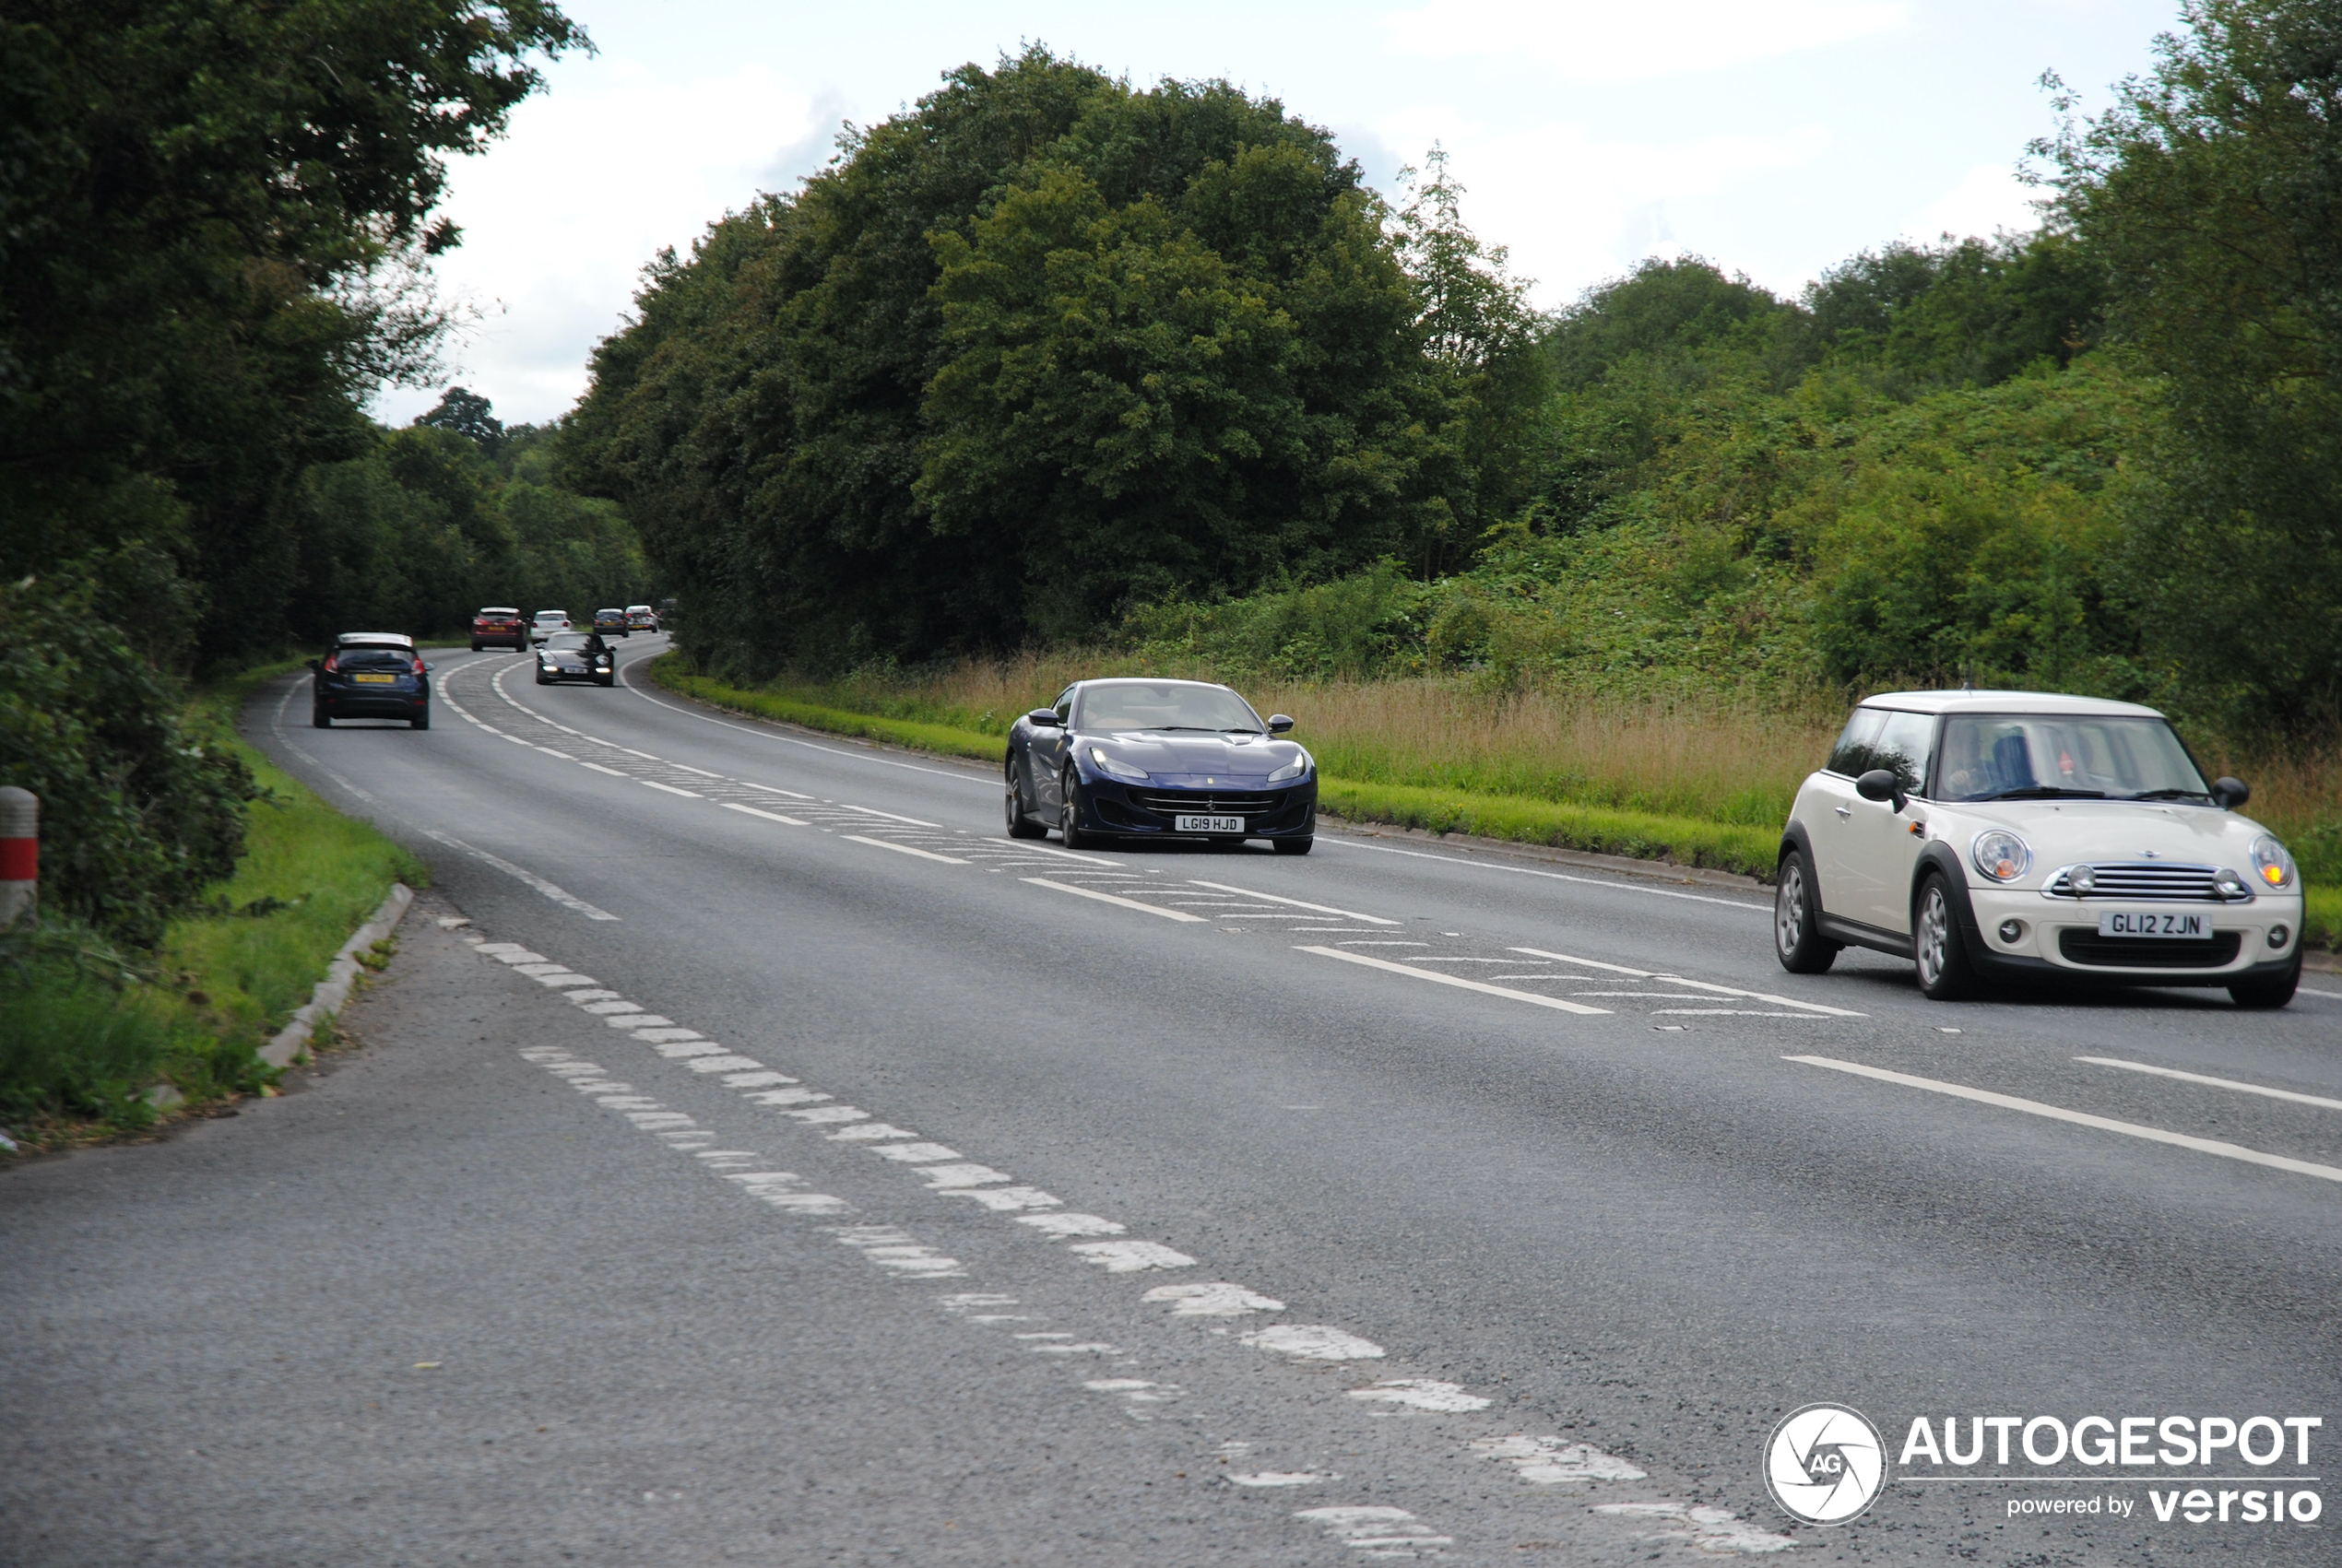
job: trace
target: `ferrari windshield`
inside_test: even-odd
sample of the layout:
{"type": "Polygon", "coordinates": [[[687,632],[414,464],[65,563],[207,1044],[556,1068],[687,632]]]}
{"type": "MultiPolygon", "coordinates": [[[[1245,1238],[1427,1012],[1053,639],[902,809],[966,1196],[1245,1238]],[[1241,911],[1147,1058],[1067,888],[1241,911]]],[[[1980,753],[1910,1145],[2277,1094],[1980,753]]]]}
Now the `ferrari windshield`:
{"type": "Polygon", "coordinates": [[[1935,796],[1949,803],[2013,798],[2098,797],[2111,798],[2208,799],[2206,784],[2174,732],[2164,719],[2140,716],[1953,715],[1945,722],[1935,796]]]}
{"type": "Polygon", "coordinates": [[[548,651],[562,652],[582,652],[600,647],[599,640],[582,633],[559,633],[546,638],[544,645],[548,651]]]}
{"type": "Polygon", "coordinates": [[[1244,699],[1225,688],[1190,683],[1115,680],[1087,684],[1082,689],[1075,725],[1087,730],[1175,730],[1263,733],[1264,725],[1244,699]]]}

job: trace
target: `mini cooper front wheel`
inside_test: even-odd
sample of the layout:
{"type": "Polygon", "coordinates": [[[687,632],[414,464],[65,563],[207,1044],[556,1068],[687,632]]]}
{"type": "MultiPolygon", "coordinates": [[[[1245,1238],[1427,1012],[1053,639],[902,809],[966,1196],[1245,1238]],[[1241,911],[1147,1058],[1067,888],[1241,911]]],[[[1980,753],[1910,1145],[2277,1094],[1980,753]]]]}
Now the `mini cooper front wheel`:
{"type": "Polygon", "coordinates": [[[1931,874],[1924,881],[1915,902],[1914,961],[1922,991],[1932,1000],[1958,1000],[1969,995],[1974,988],[1974,975],[1960,931],[1957,911],[1942,875],[1931,874]]]}
{"type": "Polygon", "coordinates": [[[1820,973],[1831,968],[1841,945],[1821,937],[1813,893],[1814,884],[1803,852],[1792,850],[1780,862],[1776,897],[1776,952],[1783,968],[1792,973],[1820,973]]]}
{"type": "Polygon", "coordinates": [[[2249,980],[2230,984],[2228,988],[2233,1002],[2238,1008],[2252,1010],[2268,1010],[2287,1007],[2296,992],[2301,973],[2301,964],[2298,954],[2289,969],[2271,978],[2249,980]]]}

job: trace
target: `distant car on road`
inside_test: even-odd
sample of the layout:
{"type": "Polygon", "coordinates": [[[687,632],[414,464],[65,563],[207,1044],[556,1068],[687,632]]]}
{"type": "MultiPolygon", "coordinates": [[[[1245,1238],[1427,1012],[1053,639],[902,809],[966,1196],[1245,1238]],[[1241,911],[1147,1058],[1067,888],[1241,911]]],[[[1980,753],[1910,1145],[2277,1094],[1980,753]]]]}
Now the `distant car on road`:
{"type": "Polygon", "coordinates": [[[414,730],[430,728],[430,667],[416,653],[410,637],[395,633],[342,633],[335,650],[313,666],[313,726],[328,729],[336,718],[405,719],[414,730]]]}
{"type": "Polygon", "coordinates": [[[528,631],[531,643],[542,643],[550,635],[574,631],[574,625],[567,610],[540,610],[535,617],[528,631]]]}
{"type": "Polygon", "coordinates": [[[661,630],[656,613],[647,603],[626,606],[625,614],[627,624],[630,630],[638,630],[655,633],[661,630]]]}
{"type": "Polygon", "coordinates": [[[2238,779],[2207,782],[2162,713],[2134,704],[2036,692],[1965,691],[1890,692],[1858,705],[1827,760],[1801,787],[1780,844],[1776,914],[1776,955],[1792,973],[1822,973],[1847,944],[1910,958],[1927,996],[1950,1000],[1992,979],[2226,987],[2241,1008],[2282,1008],[2295,994],[2301,964],[2302,888],[2296,864],[2281,842],[2236,810],[2250,795],[2238,779]]]}
{"type": "Polygon", "coordinates": [[[538,652],[537,683],[542,685],[565,680],[588,679],[606,688],[614,685],[615,675],[612,652],[597,632],[558,632],[549,636],[538,652]]]}
{"type": "Polygon", "coordinates": [[[512,607],[483,607],[474,617],[471,629],[470,648],[475,654],[490,644],[509,646],[517,651],[525,651],[528,643],[528,624],[518,608],[512,607]]]}
{"type": "Polygon", "coordinates": [[[624,610],[617,607],[596,610],[593,619],[593,629],[597,633],[624,637],[629,635],[628,619],[624,610]]]}
{"type": "Polygon", "coordinates": [[[1097,679],[1070,685],[1050,708],[1035,710],[1014,723],[1006,747],[1005,818],[1011,837],[1039,838],[1053,825],[1069,849],[1105,838],[1197,838],[1228,844],[1265,838],[1280,854],[1308,854],[1313,843],[1318,779],[1310,753],[1284,737],[1295,721],[1280,713],[1263,721],[1243,698],[1227,686],[1169,679],[1097,679]]]}

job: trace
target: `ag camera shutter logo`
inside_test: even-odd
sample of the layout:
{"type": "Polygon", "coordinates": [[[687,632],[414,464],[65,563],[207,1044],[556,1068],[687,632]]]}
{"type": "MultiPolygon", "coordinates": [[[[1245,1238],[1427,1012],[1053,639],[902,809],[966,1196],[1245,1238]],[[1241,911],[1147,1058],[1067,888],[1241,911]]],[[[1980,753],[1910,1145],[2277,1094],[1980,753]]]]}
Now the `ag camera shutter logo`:
{"type": "Polygon", "coordinates": [[[1858,1517],[1873,1503],[1887,1479],[1886,1446],[1876,1427],[1860,1412],[1833,1403],[1816,1403],[1792,1412],[1774,1428],[1764,1451],[1764,1479],[1776,1504],[1795,1519],[1813,1525],[1839,1525],[1858,1517]]]}

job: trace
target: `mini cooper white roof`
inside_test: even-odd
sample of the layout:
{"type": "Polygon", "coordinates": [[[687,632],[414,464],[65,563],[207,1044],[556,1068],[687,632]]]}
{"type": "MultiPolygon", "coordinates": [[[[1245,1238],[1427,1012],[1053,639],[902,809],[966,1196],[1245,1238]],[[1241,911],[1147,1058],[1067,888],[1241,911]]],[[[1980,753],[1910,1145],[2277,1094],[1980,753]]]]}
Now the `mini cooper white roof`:
{"type": "Polygon", "coordinates": [[[1859,706],[1888,708],[1934,714],[1971,713],[2164,717],[2158,710],[2136,704],[2103,699],[2025,691],[1961,690],[1879,693],[1863,699],[1859,706]]]}

